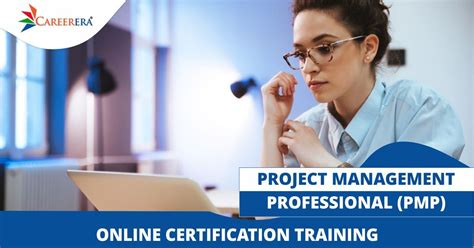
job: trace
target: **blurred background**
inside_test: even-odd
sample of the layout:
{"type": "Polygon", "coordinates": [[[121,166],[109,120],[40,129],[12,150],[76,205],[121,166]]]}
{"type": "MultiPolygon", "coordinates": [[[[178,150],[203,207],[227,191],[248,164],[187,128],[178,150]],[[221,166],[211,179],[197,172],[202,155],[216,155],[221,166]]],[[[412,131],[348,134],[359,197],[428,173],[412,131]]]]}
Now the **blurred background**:
{"type": "MultiPolygon", "coordinates": [[[[46,209],[75,210],[88,209],[87,203],[64,173],[68,169],[80,169],[172,174],[184,175],[209,188],[238,190],[238,167],[258,167],[261,141],[262,109],[259,87],[279,71],[290,71],[281,56],[292,49],[291,0],[128,0],[105,27],[91,40],[73,48],[61,50],[41,50],[28,45],[0,30],[0,208],[6,210],[42,210],[46,209]],[[107,94],[94,94],[87,82],[94,70],[87,61],[93,57],[100,59],[106,65],[100,69],[112,76],[106,80],[115,84],[107,94]],[[231,83],[253,77],[257,85],[239,99],[230,92],[231,83]]],[[[451,103],[463,125],[466,144],[461,160],[467,164],[473,164],[473,148],[474,38],[474,0],[391,0],[391,32],[393,39],[389,53],[405,55],[402,64],[394,64],[385,58],[378,76],[389,82],[399,79],[412,79],[435,89],[451,103]]],[[[297,87],[295,103],[290,118],[294,118],[317,103],[301,82],[297,87]]],[[[299,72],[294,72],[298,80],[303,82],[299,72]]]]}

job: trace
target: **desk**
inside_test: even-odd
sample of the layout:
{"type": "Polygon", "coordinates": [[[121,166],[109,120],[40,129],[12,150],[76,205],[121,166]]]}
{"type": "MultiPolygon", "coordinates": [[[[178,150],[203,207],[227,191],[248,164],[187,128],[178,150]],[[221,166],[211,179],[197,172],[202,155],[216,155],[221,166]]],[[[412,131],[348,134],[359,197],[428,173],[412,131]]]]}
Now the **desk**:
{"type": "Polygon", "coordinates": [[[222,214],[226,214],[239,215],[239,191],[223,190],[211,190],[206,192],[206,193],[208,197],[214,205],[222,214]]]}

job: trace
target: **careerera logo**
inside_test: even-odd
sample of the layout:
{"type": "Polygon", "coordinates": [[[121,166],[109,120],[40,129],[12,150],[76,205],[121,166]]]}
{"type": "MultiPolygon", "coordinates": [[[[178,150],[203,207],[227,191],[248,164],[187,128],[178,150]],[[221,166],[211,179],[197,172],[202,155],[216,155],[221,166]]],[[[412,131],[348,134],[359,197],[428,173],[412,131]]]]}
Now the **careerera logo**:
{"type": "Polygon", "coordinates": [[[92,16],[88,18],[70,18],[72,17],[47,18],[43,16],[37,16],[37,9],[30,4],[30,12],[26,11],[21,11],[27,18],[18,21],[25,24],[21,32],[23,32],[33,27],[38,26],[50,26],[54,27],[75,26],[93,26],[92,22],[93,18],[92,16]]]}
{"type": "Polygon", "coordinates": [[[22,12],[27,18],[24,19],[19,22],[25,23],[25,25],[21,32],[23,32],[35,26],[36,26],[36,17],[37,9],[31,5],[29,5],[31,12],[26,11],[22,11],[22,12]]]}

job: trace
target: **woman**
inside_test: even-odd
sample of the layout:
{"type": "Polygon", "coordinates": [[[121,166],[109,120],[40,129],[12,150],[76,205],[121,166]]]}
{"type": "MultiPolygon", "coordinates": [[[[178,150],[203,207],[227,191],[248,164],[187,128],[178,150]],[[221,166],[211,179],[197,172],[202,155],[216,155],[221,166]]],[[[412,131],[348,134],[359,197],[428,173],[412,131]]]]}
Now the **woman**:
{"type": "Polygon", "coordinates": [[[293,0],[293,14],[294,50],[283,57],[291,68],[300,71],[309,90],[319,104],[296,119],[286,121],[292,106],[297,82],[294,76],[285,72],[280,72],[262,87],[264,109],[263,144],[261,165],[266,166],[346,167],[354,165],[359,166],[377,149],[387,144],[399,141],[409,141],[428,145],[459,160],[464,144],[462,128],[453,110],[446,101],[433,91],[411,81],[399,81],[389,86],[376,78],[376,69],[383,57],[391,40],[388,30],[388,8],[381,0],[293,0]]]}

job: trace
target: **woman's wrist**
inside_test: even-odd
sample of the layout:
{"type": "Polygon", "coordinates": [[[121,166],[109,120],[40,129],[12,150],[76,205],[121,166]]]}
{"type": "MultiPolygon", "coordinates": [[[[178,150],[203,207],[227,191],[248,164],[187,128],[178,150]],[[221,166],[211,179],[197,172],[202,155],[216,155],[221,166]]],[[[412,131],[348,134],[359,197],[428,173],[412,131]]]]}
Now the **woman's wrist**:
{"type": "Polygon", "coordinates": [[[333,168],[337,168],[340,164],[344,163],[331,155],[329,153],[323,160],[319,162],[320,167],[333,168]]]}
{"type": "Polygon", "coordinates": [[[338,167],[342,164],[343,164],[343,162],[331,156],[332,158],[328,160],[327,164],[326,162],[327,167],[333,168],[337,168],[338,167]]]}
{"type": "Polygon", "coordinates": [[[265,167],[268,166],[283,166],[283,159],[281,154],[278,148],[278,140],[281,135],[283,128],[283,124],[272,122],[267,122],[265,121],[263,125],[263,141],[261,161],[261,165],[265,167]]]}
{"type": "Polygon", "coordinates": [[[330,154],[326,152],[325,154],[320,154],[317,156],[315,156],[313,161],[307,164],[302,164],[306,167],[313,167],[332,168],[336,168],[340,166],[343,162],[334,157],[330,154]]]}
{"type": "Polygon", "coordinates": [[[284,122],[277,121],[273,120],[264,120],[263,127],[263,128],[268,130],[277,129],[280,131],[283,129],[284,122]]]}

